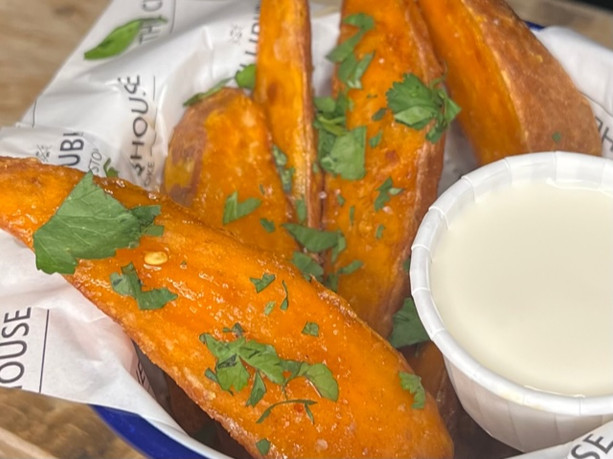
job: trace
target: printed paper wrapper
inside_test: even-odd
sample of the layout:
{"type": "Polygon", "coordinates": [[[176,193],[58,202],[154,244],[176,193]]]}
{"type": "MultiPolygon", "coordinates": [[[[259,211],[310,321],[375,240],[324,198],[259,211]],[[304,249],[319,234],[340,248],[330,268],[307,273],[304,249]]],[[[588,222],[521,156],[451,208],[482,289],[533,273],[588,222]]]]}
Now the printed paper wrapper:
{"type": "MultiPolygon", "coordinates": [[[[114,0],[18,124],[0,129],[0,150],[4,156],[37,157],[43,162],[64,165],[104,175],[104,164],[109,161],[122,177],[150,190],[160,187],[167,146],[174,127],[184,112],[183,102],[196,93],[204,91],[254,61],[258,35],[258,3],[252,0],[114,0]],[[84,60],[84,52],[96,46],[111,30],[134,19],[163,17],[165,21],[148,23],[128,50],[114,57],[100,60],[84,60]]],[[[84,298],[59,275],[47,275],[36,270],[33,253],[6,233],[0,232],[0,386],[36,392],[73,401],[109,407],[136,413],[185,446],[210,457],[224,457],[186,435],[157,401],[152,386],[157,387],[157,379],[146,372],[134,346],[117,325],[84,298]]],[[[535,33],[559,60],[591,103],[603,138],[603,155],[613,159],[613,85],[613,53],[566,28],[549,28],[535,33]]],[[[319,0],[311,3],[314,92],[319,96],[329,94],[333,65],[324,58],[336,43],[340,18],[338,0],[319,0]]],[[[475,166],[470,148],[455,124],[449,133],[441,191],[475,166]]],[[[566,445],[548,457],[564,457],[570,449],[566,445]]],[[[613,440],[613,426],[598,434],[613,440]]]]}

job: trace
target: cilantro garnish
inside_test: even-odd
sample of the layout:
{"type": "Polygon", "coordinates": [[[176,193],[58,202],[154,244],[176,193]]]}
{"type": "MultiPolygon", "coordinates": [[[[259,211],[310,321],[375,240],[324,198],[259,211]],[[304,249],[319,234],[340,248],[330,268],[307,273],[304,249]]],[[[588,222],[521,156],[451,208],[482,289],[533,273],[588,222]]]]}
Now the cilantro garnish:
{"type": "Polygon", "coordinates": [[[283,310],[287,310],[289,306],[289,294],[287,286],[284,280],[282,280],[282,286],[284,290],[285,294],[285,296],[280,305],[280,309],[283,310]]]}
{"type": "Polygon", "coordinates": [[[270,301],[266,303],[264,310],[264,314],[267,316],[271,313],[274,308],[275,304],[275,301],[270,301]]]}
{"type": "Polygon", "coordinates": [[[302,252],[294,251],[292,257],[292,262],[301,272],[306,280],[310,280],[311,276],[317,279],[317,280],[321,280],[324,273],[323,268],[310,256],[302,252]]]}
{"type": "Polygon", "coordinates": [[[380,192],[375,200],[374,205],[375,211],[380,211],[391,198],[391,196],[399,195],[398,194],[404,190],[401,188],[393,187],[393,183],[391,177],[388,177],[383,183],[383,184],[376,189],[380,192]]]}
{"type": "Polygon", "coordinates": [[[375,148],[380,143],[382,136],[382,131],[379,131],[377,134],[370,139],[369,140],[369,144],[371,148],[375,148]]]}
{"type": "Polygon", "coordinates": [[[215,94],[225,87],[233,78],[226,78],[221,80],[205,92],[199,92],[192,96],[183,103],[183,106],[189,106],[194,104],[198,102],[215,94]]]}
{"type": "Polygon", "coordinates": [[[273,144],[272,152],[275,163],[282,183],[282,187],[285,192],[290,192],[292,188],[292,184],[294,171],[294,167],[287,167],[288,159],[286,154],[277,146],[273,144]]]}
{"type": "Polygon", "coordinates": [[[360,126],[345,132],[335,138],[330,149],[325,155],[320,158],[320,164],[322,168],[328,172],[338,175],[347,180],[358,180],[364,177],[365,173],[365,158],[366,130],[366,126],[360,126]]]}
{"type": "Polygon", "coordinates": [[[402,267],[405,272],[405,273],[409,273],[410,269],[410,263],[411,259],[409,256],[403,263],[402,267]]]}
{"type": "Polygon", "coordinates": [[[271,446],[270,441],[265,438],[263,438],[256,442],[256,447],[261,455],[263,456],[267,455],[269,451],[271,446]]]}
{"type": "Polygon", "coordinates": [[[402,307],[393,315],[393,328],[388,340],[393,347],[398,348],[430,340],[429,337],[418,315],[416,307],[413,298],[409,297],[404,300],[402,307]]]}
{"type": "Polygon", "coordinates": [[[319,327],[317,323],[313,322],[306,322],[306,323],[302,330],[302,334],[318,337],[319,335],[319,327]]]}
{"type": "Polygon", "coordinates": [[[268,407],[257,420],[256,423],[261,423],[269,416],[273,409],[281,405],[290,404],[301,404],[304,406],[306,414],[312,422],[314,422],[314,418],[309,406],[317,403],[313,400],[299,399],[292,399],[290,400],[284,400],[273,404],[268,407]]]}
{"type": "Polygon", "coordinates": [[[251,90],[254,88],[255,84],[256,67],[255,64],[250,64],[235,73],[235,80],[239,88],[247,89],[251,90]]]}
{"type": "Polygon", "coordinates": [[[379,224],[376,229],[375,233],[375,237],[377,240],[381,238],[385,229],[385,226],[381,224],[379,224]]]}
{"type": "Polygon", "coordinates": [[[109,177],[114,178],[119,177],[119,174],[117,170],[111,166],[111,160],[110,158],[105,161],[105,162],[103,166],[103,170],[104,170],[106,176],[109,177]]]}
{"type": "MultiPolygon", "coordinates": [[[[247,404],[255,407],[266,393],[266,384],[264,377],[272,383],[285,387],[289,381],[299,377],[303,377],[310,381],[321,397],[327,398],[334,401],[338,400],[338,385],[331,372],[325,364],[321,363],[309,364],[309,363],[283,359],[278,356],[273,346],[260,343],[253,340],[247,340],[243,335],[239,336],[233,341],[220,341],[207,333],[202,333],[199,340],[204,343],[216,359],[215,370],[207,369],[204,375],[221,386],[224,391],[240,391],[247,386],[251,375],[244,365],[248,365],[254,369],[254,381],[247,404]],[[283,372],[288,372],[289,376],[285,377],[283,372]]],[[[310,400],[298,401],[285,400],[270,406],[260,417],[258,422],[262,422],[270,413],[274,406],[286,403],[306,403],[305,407],[316,402],[310,400]]]]}
{"type": "Polygon", "coordinates": [[[160,206],[142,206],[129,210],[93,182],[93,175],[90,171],[80,180],[50,219],[33,234],[33,242],[37,268],[47,273],[73,274],[79,259],[100,259],[114,256],[117,249],[138,246],[141,236],[160,233],[162,228],[152,223],[160,211],[160,206]]]}
{"type": "Polygon", "coordinates": [[[374,52],[370,53],[365,55],[362,59],[358,60],[354,54],[350,54],[339,65],[337,73],[339,79],[346,84],[348,88],[358,89],[362,89],[361,78],[374,56],[374,52]]]}
{"type": "Polygon", "coordinates": [[[340,268],[337,272],[329,273],[326,279],[325,285],[331,290],[336,292],[338,289],[338,282],[340,275],[346,275],[350,274],[354,272],[358,269],[363,266],[363,262],[359,260],[354,260],[345,266],[340,268]]]}
{"type": "Polygon", "coordinates": [[[374,121],[380,121],[384,116],[387,111],[387,108],[383,107],[385,108],[381,108],[375,112],[371,118],[374,121]]]}
{"type": "Polygon", "coordinates": [[[338,45],[326,56],[328,60],[337,63],[341,63],[354,52],[355,47],[360,41],[366,32],[370,30],[374,27],[374,21],[372,17],[363,13],[355,13],[357,14],[350,15],[343,19],[343,23],[358,27],[358,31],[352,36],[338,45]]]}
{"type": "Polygon", "coordinates": [[[299,223],[303,223],[306,221],[307,217],[307,207],[304,199],[297,199],[295,202],[296,213],[297,215],[297,219],[299,223]]]}
{"type": "Polygon", "coordinates": [[[454,101],[450,99],[445,90],[441,86],[441,79],[437,79],[427,86],[414,74],[405,74],[402,82],[395,82],[386,94],[388,106],[394,115],[395,120],[415,129],[420,130],[424,128],[433,120],[434,124],[426,135],[426,139],[432,143],[437,142],[451,122],[459,113],[460,108],[454,101]]]}
{"type": "Polygon", "coordinates": [[[293,223],[286,223],[282,225],[297,242],[311,252],[318,253],[336,246],[339,242],[339,238],[342,233],[335,231],[330,231],[320,230],[293,223]]]}
{"type": "Polygon", "coordinates": [[[168,302],[177,298],[177,295],[171,292],[166,288],[161,288],[144,291],[142,289],[142,284],[137,274],[133,263],[129,264],[121,268],[122,274],[112,273],[110,277],[111,285],[114,291],[122,295],[134,297],[137,302],[139,309],[144,310],[152,310],[162,308],[168,302]]]}
{"type": "Polygon", "coordinates": [[[341,205],[341,208],[344,204],[346,200],[345,199],[339,191],[336,196],[337,201],[340,207],[341,205]]]}
{"type": "Polygon", "coordinates": [[[256,289],[256,293],[258,293],[265,289],[267,287],[275,280],[276,276],[273,274],[268,273],[264,273],[262,277],[263,278],[250,278],[251,283],[252,282],[256,289]]]}
{"type": "Polygon", "coordinates": [[[265,230],[269,233],[271,233],[275,231],[275,226],[274,222],[265,218],[260,218],[260,223],[265,230]]]}
{"type": "Polygon", "coordinates": [[[227,197],[224,207],[223,220],[223,225],[225,225],[249,214],[259,207],[261,203],[260,199],[251,197],[242,202],[238,202],[238,192],[236,191],[227,197]]]}
{"type": "Polygon", "coordinates": [[[115,28],[95,47],[85,52],[83,57],[87,60],[92,60],[108,58],[122,53],[131,45],[143,27],[168,22],[163,16],[151,18],[141,18],[132,20],[115,28]]]}
{"type": "Polygon", "coordinates": [[[419,409],[423,409],[425,405],[426,399],[426,393],[424,388],[421,383],[421,378],[417,375],[406,372],[400,371],[399,374],[400,379],[401,387],[411,393],[415,397],[411,408],[419,409]]]}
{"type": "Polygon", "coordinates": [[[552,135],[552,139],[555,143],[559,143],[562,139],[562,135],[559,131],[555,131],[552,135]]]}

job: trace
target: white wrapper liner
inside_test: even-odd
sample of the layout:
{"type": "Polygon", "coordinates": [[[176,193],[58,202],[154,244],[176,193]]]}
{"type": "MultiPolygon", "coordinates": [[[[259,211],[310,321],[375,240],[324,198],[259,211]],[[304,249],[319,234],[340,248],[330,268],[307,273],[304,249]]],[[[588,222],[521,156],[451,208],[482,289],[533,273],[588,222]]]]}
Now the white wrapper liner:
{"type": "MultiPolygon", "coordinates": [[[[183,102],[196,93],[205,91],[254,61],[259,27],[257,1],[251,0],[114,0],[17,125],[0,129],[0,151],[4,155],[38,158],[44,162],[69,166],[103,175],[106,162],[118,171],[120,176],[153,191],[160,186],[167,146],[173,129],[184,112],[183,102]],[[140,32],[134,43],[122,54],[102,60],[84,60],[83,53],[99,44],[111,30],[132,20],[162,17],[165,22],[152,22],[140,32]]],[[[190,448],[212,457],[217,453],[188,437],[157,402],[134,348],[118,326],[87,301],[59,275],[50,276],[36,271],[33,253],[6,233],[0,233],[0,329],[12,332],[7,339],[0,333],[0,386],[19,388],[69,400],[121,409],[138,414],[190,448]]],[[[549,29],[535,33],[558,57],[578,86],[590,98],[601,129],[604,154],[613,157],[608,127],[613,128],[613,88],[607,83],[613,80],[613,53],[565,29],[549,29]]],[[[320,0],[311,2],[314,92],[318,95],[329,95],[333,66],[324,56],[336,44],[339,22],[338,1],[320,0]]],[[[476,166],[469,146],[454,124],[449,134],[441,191],[476,166]]]]}

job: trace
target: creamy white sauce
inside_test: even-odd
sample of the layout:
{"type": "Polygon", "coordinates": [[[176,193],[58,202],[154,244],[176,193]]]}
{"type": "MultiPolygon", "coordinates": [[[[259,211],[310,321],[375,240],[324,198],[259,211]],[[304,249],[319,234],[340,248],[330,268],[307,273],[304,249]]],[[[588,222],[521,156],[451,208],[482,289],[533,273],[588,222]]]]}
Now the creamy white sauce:
{"type": "Polygon", "coordinates": [[[613,196],[594,190],[560,188],[549,183],[519,185],[488,195],[454,219],[434,250],[430,275],[432,293],[443,322],[453,337],[480,363],[506,378],[522,385],[553,393],[588,396],[613,394],[613,196]]]}

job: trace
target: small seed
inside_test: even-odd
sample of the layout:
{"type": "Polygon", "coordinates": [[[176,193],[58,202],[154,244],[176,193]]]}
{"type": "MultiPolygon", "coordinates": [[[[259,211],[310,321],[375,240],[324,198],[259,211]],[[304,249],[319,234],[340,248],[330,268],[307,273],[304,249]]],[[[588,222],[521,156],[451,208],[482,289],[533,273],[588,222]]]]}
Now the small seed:
{"type": "Polygon", "coordinates": [[[168,257],[166,253],[161,251],[156,252],[147,252],[144,258],[145,263],[154,266],[162,265],[168,261],[168,257]]]}

